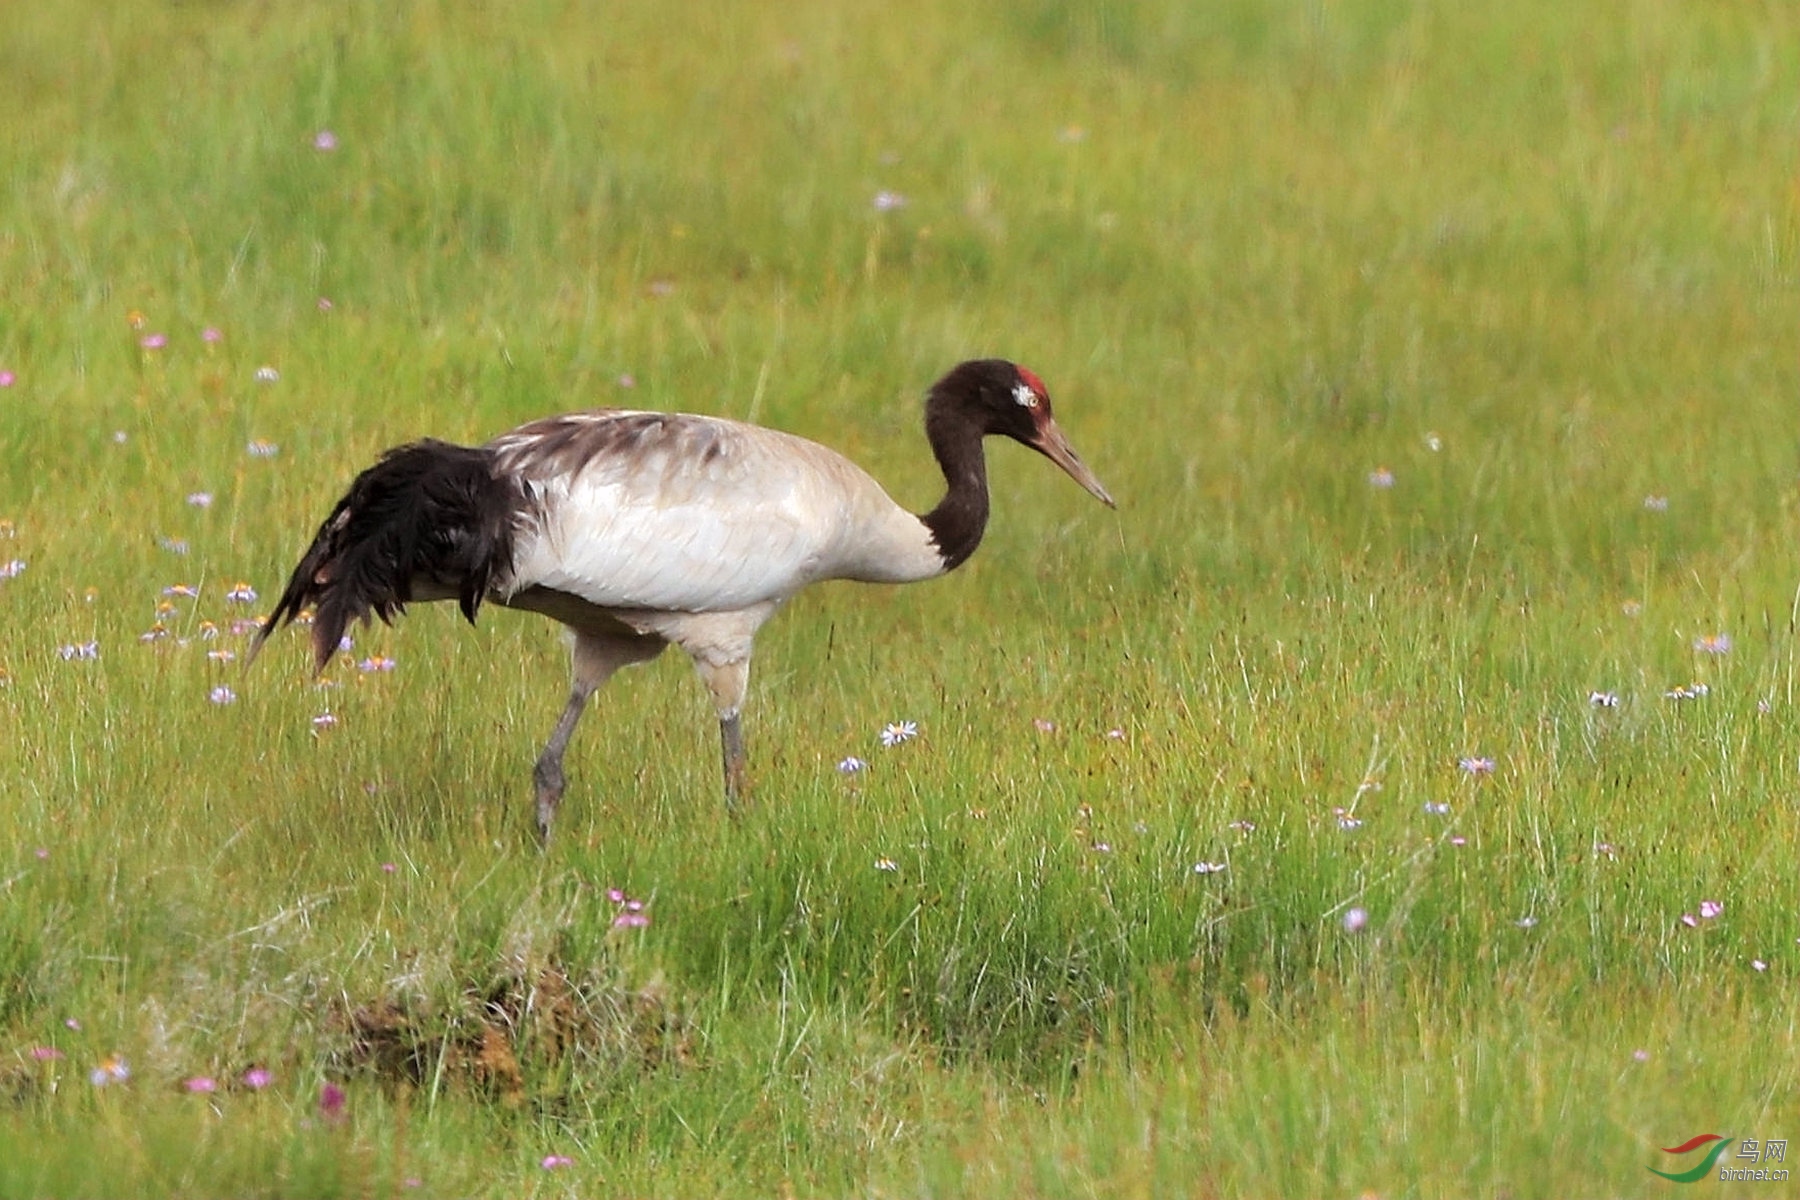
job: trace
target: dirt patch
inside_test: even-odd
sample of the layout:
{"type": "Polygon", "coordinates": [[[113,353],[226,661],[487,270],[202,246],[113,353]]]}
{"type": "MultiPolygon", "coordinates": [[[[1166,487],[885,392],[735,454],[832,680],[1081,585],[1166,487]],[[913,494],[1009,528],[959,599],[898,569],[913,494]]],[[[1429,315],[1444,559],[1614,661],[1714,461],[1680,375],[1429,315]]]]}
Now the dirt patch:
{"type": "Polygon", "coordinates": [[[694,1062],[695,1039],[689,1023],[659,985],[629,988],[591,976],[575,981],[557,964],[539,964],[527,969],[510,967],[485,980],[466,984],[452,1003],[385,997],[342,1005],[331,1021],[345,1036],[340,1061],[344,1071],[416,1086],[446,1082],[471,1088],[511,1106],[566,1090],[576,1078],[588,1083],[694,1062]]]}

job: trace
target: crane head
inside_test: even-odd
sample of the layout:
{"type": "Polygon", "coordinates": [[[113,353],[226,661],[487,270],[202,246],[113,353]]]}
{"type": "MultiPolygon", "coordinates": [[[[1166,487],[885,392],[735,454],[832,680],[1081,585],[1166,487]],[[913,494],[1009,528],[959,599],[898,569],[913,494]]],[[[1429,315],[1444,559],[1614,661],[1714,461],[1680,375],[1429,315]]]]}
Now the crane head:
{"type": "Polygon", "coordinates": [[[969,361],[954,369],[938,387],[962,395],[985,434],[1009,437],[1035,450],[1051,460],[1092,495],[1110,507],[1117,507],[1114,500],[1073,448],[1053,417],[1050,396],[1041,379],[1031,370],[1002,359],[969,361]]]}

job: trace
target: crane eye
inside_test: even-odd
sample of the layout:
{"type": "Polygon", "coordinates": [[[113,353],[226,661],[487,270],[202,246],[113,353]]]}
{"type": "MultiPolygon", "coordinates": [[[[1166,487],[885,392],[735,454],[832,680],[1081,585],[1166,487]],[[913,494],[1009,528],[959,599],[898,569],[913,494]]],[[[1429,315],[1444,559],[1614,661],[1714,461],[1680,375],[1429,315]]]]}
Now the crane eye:
{"type": "Polygon", "coordinates": [[[1018,405],[1028,408],[1036,408],[1039,402],[1039,398],[1035,390],[1025,383],[1021,382],[1015,386],[1013,393],[1014,399],[1018,405]]]}

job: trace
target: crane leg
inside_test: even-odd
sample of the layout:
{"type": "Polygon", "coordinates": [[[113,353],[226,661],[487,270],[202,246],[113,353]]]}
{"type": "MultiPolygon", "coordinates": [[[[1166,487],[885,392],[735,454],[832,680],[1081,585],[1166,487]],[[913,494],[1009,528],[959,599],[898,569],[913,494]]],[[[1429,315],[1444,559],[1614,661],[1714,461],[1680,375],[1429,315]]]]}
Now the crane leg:
{"type": "Polygon", "coordinates": [[[721,738],[721,756],[727,805],[735,814],[748,789],[746,759],[741,728],[741,711],[747,692],[749,661],[747,657],[730,662],[712,663],[696,657],[696,666],[712,697],[719,717],[721,738]]]}
{"type": "Polygon", "coordinates": [[[621,667],[651,659],[666,646],[660,638],[632,635],[599,635],[576,632],[572,653],[572,682],[569,698],[551,735],[536,762],[533,774],[536,793],[536,825],[540,843],[547,844],[550,826],[567,784],[561,762],[569,741],[591,695],[621,667]]]}
{"type": "Polygon", "coordinates": [[[722,761],[727,802],[730,808],[735,809],[742,798],[747,787],[746,770],[746,757],[743,744],[740,716],[735,713],[720,719],[722,761]]]}
{"type": "Polygon", "coordinates": [[[535,764],[533,774],[536,796],[536,826],[540,844],[547,844],[551,822],[565,789],[566,780],[562,766],[563,755],[575,727],[595,686],[578,679],[572,687],[568,701],[548,741],[535,764]]]}

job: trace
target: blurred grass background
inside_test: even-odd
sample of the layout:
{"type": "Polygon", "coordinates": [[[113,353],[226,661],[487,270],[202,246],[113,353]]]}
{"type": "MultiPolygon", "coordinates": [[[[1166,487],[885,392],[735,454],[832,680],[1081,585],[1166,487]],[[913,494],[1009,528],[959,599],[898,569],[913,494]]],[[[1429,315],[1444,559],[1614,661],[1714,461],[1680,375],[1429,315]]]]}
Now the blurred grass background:
{"type": "Polygon", "coordinates": [[[0,72],[0,561],[25,564],[0,583],[0,779],[0,1194],[1630,1195],[1700,1128],[1782,1138],[1795,1122],[1795,945],[1796,253],[1800,246],[1800,36],[1777,4],[1480,7],[1364,1],[933,5],[207,4],[13,6],[0,72]],[[241,675],[228,587],[276,588],[330,502],[380,448],[422,434],[473,441],[540,414],[607,403],[725,413],[815,437],[850,454],[917,509],[937,498],[916,398],[956,360],[999,353],[1030,364],[1121,508],[1110,515],[1023,453],[995,450],[995,524],[970,565],[929,588],[821,587],[764,632],[747,720],[758,804],[733,825],[717,800],[710,711],[674,659],[615,680],[577,736],[559,842],[543,857],[530,844],[528,765],[564,698],[564,652],[547,622],[424,610],[358,641],[399,668],[310,683],[296,638],[241,675]],[[647,902],[648,929],[615,930],[611,887],[647,902]],[[87,1072],[115,1053],[133,1077],[95,1088],[87,1072]],[[884,750],[877,730],[904,717],[924,736],[884,750]]]}

